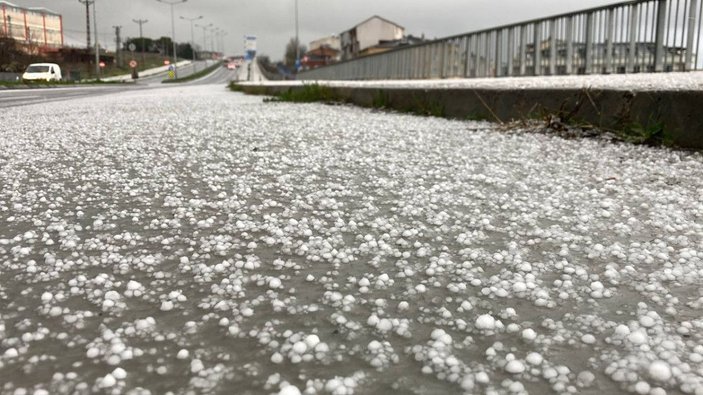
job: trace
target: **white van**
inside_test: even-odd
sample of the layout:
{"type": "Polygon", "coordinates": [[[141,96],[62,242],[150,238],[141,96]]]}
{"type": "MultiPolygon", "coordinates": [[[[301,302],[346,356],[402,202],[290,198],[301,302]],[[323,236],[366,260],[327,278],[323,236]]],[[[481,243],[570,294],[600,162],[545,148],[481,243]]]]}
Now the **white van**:
{"type": "Polygon", "coordinates": [[[34,64],[30,64],[25,72],[22,76],[22,80],[27,81],[45,80],[46,81],[62,81],[62,76],[60,67],[56,64],[50,63],[36,63],[34,64]]]}

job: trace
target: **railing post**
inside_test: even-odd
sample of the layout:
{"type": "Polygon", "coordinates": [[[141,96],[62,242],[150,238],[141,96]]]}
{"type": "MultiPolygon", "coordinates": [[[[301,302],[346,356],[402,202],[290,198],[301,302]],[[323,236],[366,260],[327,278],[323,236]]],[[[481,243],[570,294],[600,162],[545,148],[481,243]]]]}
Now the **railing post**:
{"type": "Polygon", "coordinates": [[[556,74],[556,56],[557,50],[556,27],[556,19],[549,20],[550,26],[550,38],[549,43],[550,41],[549,74],[553,76],[556,74]]]}
{"type": "Polygon", "coordinates": [[[606,43],[605,70],[605,72],[608,74],[612,73],[613,69],[612,68],[613,58],[612,54],[613,50],[614,24],[613,10],[612,8],[607,11],[607,20],[606,43]]]}
{"type": "Polygon", "coordinates": [[[510,27],[508,30],[508,35],[507,58],[507,64],[508,62],[507,71],[507,76],[513,76],[514,60],[514,43],[515,39],[514,34],[515,27],[510,27]]]}
{"type": "Polygon", "coordinates": [[[476,57],[474,60],[474,77],[477,77],[475,78],[481,77],[481,34],[476,34],[476,57]]]}
{"type": "Polygon", "coordinates": [[[586,56],[585,65],[585,74],[591,74],[592,71],[593,59],[593,13],[591,12],[587,14],[586,25],[586,44],[585,52],[586,50],[585,58],[586,56]]]}
{"type": "Polygon", "coordinates": [[[664,48],[665,44],[664,42],[666,34],[667,21],[666,14],[666,6],[667,0],[658,0],[656,27],[655,50],[655,72],[660,72],[664,71],[664,48]]]}
{"type": "Polygon", "coordinates": [[[541,56],[542,26],[542,22],[535,22],[534,25],[535,30],[534,33],[534,57],[533,55],[534,63],[534,75],[538,76],[542,74],[541,65],[542,58],[541,56]]]}
{"type": "Polygon", "coordinates": [[[698,4],[698,0],[691,0],[689,11],[688,20],[687,42],[686,47],[685,64],[684,66],[686,71],[695,70],[698,66],[693,64],[693,52],[697,50],[697,46],[695,46],[696,37],[695,34],[697,29],[700,22],[697,17],[698,4]]]}
{"type": "Polygon", "coordinates": [[[520,76],[526,76],[526,62],[527,58],[526,43],[527,25],[521,25],[520,28],[520,76]]]}
{"type": "Polygon", "coordinates": [[[565,66],[567,75],[571,75],[573,72],[573,59],[574,55],[573,38],[573,16],[569,16],[566,21],[566,55],[565,66]]]}
{"type": "Polygon", "coordinates": [[[495,76],[500,77],[503,75],[502,70],[502,30],[496,31],[495,60],[495,76]]]}
{"type": "Polygon", "coordinates": [[[627,72],[630,73],[634,72],[637,47],[637,34],[639,27],[637,4],[633,4],[630,8],[629,29],[629,47],[627,63],[627,72]]]}
{"type": "Polygon", "coordinates": [[[472,37],[468,35],[463,39],[465,40],[464,51],[465,51],[464,68],[463,77],[469,77],[470,67],[470,44],[471,42],[470,37],[472,37]]]}

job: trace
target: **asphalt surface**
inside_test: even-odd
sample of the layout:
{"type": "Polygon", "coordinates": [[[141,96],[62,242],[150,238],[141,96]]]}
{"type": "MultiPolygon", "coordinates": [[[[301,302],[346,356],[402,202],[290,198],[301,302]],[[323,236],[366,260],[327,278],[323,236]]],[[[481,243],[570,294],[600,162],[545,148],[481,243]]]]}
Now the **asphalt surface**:
{"type": "MultiPolygon", "coordinates": [[[[162,84],[163,80],[167,78],[166,72],[139,79],[133,83],[113,83],[98,85],[45,88],[14,89],[0,90],[0,108],[5,108],[60,101],[68,101],[75,98],[94,97],[135,90],[153,89],[165,87],[175,87],[179,85],[225,84],[232,80],[237,78],[238,71],[233,71],[220,67],[210,74],[198,80],[185,83],[169,84],[162,84]]],[[[195,65],[189,65],[182,68],[181,75],[186,76],[195,71],[200,71],[206,67],[203,61],[195,65]]]]}
{"type": "Polygon", "coordinates": [[[279,103],[228,91],[222,83],[233,74],[222,70],[190,84],[143,86],[6,108],[0,111],[0,395],[94,394],[477,394],[703,394],[703,156],[695,153],[499,129],[493,124],[394,114],[346,106],[279,103]]]}

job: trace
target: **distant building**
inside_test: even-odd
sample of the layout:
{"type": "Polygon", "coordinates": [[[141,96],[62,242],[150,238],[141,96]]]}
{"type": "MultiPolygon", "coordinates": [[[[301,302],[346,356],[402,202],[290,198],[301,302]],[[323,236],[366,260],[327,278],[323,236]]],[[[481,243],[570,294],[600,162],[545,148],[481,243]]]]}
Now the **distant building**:
{"type": "Polygon", "coordinates": [[[0,35],[14,39],[25,46],[29,51],[57,49],[63,47],[64,41],[62,16],[55,12],[45,8],[29,8],[19,6],[4,0],[0,0],[0,15],[2,19],[0,26],[0,35]]]}
{"type": "Polygon", "coordinates": [[[378,45],[383,41],[401,40],[405,34],[405,28],[379,16],[373,16],[359,24],[340,34],[342,55],[343,60],[351,59],[361,55],[364,50],[378,45]]]}
{"type": "Polygon", "coordinates": [[[333,36],[324,37],[310,42],[308,49],[310,50],[314,50],[322,47],[326,47],[334,50],[341,51],[341,40],[339,35],[331,35],[333,36]]]}
{"type": "Polygon", "coordinates": [[[308,50],[302,57],[301,62],[303,69],[309,69],[331,64],[338,62],[341,58],[341,42],[340,37],[336,35],[325,37],[310,42],[308,50]]]}
{"type": "Polygon", "coordinates": [[[305,53],[301,61],[303,69],[310,69],[335,63],[339,61],[341,53],[342,52],[327,45],[324,45],[313,49],[305,53]]]}
{"type": "Polygon", "coordinates": [[[427,41],[422,37],[417,37],[409,35],[396,40],[382,40],[376,45],[367,48],[363,50],[359,53],[359,56],[364,56],[376,54],[385,52],[399,48],[409,46],[421,44],[427,41]]]}

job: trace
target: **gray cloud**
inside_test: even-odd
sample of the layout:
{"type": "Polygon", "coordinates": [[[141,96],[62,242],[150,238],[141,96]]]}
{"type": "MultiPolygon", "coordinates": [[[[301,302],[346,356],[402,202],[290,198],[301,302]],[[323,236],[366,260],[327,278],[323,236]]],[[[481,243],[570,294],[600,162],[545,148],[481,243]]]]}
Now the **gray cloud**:
{"type": "MultiPolygon", "coordinates": [[[[494,26],[619,2],[611,0],[435,0],[431,1],[407,0],[299,0],[300,30],[301,42],[306,43],[317,38],[345,30],[370,16],[377,14],[404,26],[407,33],[415,35],[425,34],[429,38],[448,36],[494,26]]],[[[257,35],[259,52],[270,55],[274,59],[281,58],[287,41],[294,35],[294,0],[190,0],[176,7],[176,35],[178,41],[190,41],[190,23],[177,18],[181,16],[196,17],[202,14],[205,25],[211,23],[229,33],[225,39],[226,50],[228,54],[242,53],[244,34],[257,35]]],[[[123,36],[138,37],[138,26],[131,20],[138,18],[150,20],[145,26],[145,35],[151,37],[170,36],[170,7],[155,0],[97,0],[98,23],[101,43],[108,43],[108,48],[114,48],[114,25],[123,25],[123,36]]],[[[67,41],[74,46],[85,42],[85,7],[76,0],[9,0],[16,4],[29,7],[47,7],[63,15],[67,41]]],[[[195,43],[202,44],[202,29],[195,29],[195,43]]]]}

